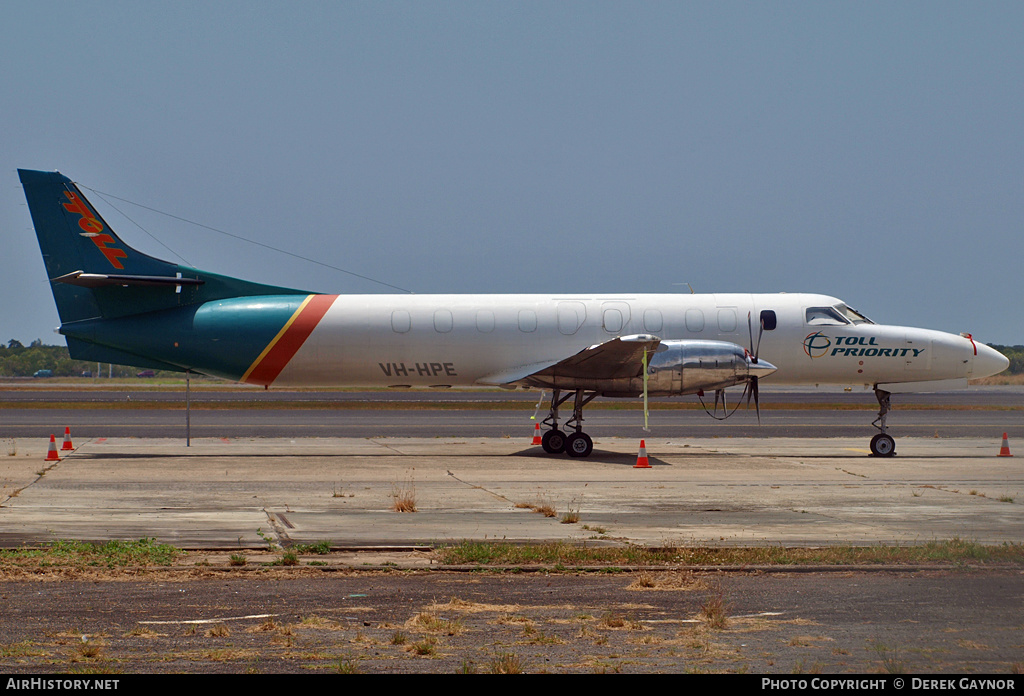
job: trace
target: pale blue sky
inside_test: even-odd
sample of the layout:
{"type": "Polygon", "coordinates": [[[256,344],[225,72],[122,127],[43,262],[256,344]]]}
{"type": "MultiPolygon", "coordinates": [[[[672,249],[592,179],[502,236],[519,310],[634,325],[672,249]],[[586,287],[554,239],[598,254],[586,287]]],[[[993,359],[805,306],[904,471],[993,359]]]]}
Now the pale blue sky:
{"type": "MultiPolygon", "coordinates": [[[[687,281],[699,292],[818,292],[838,296],[880,322],[971,332],[984,342],[1024,343],[1021,266],[1024,239],[1024,3],[1016,2],[31,2],[0,1],[0,230],[0,340],[59,342],[57,317],[15,169],[56,169],[87,186],[419,292],[678,292],[687,281]]],[[[191,264],[205,270],[323,292],[379,292],[387,289],[113,201],[118,207],[191,264]]],[[[150,254],[177,260],[145,233],[90,193],[93,202],[125,241],[150,254]]]]}

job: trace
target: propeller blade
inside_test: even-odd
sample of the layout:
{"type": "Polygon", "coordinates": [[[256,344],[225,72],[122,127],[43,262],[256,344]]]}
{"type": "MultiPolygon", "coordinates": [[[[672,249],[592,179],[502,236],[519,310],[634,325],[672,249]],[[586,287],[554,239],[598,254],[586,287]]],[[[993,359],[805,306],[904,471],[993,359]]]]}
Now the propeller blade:
{"type": "Polygon", "coordinates": [[[756,346],[754,352],[754,363],[757,364],[759,357],[759,351],[761,339],[763,335],[764,331],[764,320],[762,317],[759,321],[759,332],[756,346]]]}
{"type": "Polygon", "coordinates": [[[764,321],[762,318],[759,322],[759,332],[757,341],[755,346],[752,333],[752,317],[751,312],[748,311],[748,335],[750,347],[748,351],[751,357],[751,361],[754,365],[758,363],[759,351],[760,342],[764,331],[764,321]]]}
{"type": "Polygon", "coordinates": [[[759,394],[758,377],[751,377],[751,389],[754,401],[757,419],[760,426],[759,403],[759,394]]]}
{"type": "Polygon", "coordinates": [[[765,332],[765,321],[763,316],[758,322],[758,341],[756,345],[754,342],[754,329],[751,323],[751,312],[746,312],[746,334],[750,339],[751,348],[747,351],[751,356],[751,360],[754,364],[758,364],[758,356],[761,355],[761,338],[765,332]]]}
{"type": "Polygon", "coordinates": [[[748,310],[748,344],[750,347],[747,354],[750,354],[752,362],[757,363],[756,354],[753,352],[754,350],[752,331],[751,314],[748,310]]]}
{"type": "Polygon", "coordinates": [[[759,395],[758,378],[755,376],[750,376],[747,381],[744,391],[744,395],[740,397],[746,396],[746,406],[749,410],[751,400],[753,400],[758,422],[760,425],[759,404],[759,395]]]}

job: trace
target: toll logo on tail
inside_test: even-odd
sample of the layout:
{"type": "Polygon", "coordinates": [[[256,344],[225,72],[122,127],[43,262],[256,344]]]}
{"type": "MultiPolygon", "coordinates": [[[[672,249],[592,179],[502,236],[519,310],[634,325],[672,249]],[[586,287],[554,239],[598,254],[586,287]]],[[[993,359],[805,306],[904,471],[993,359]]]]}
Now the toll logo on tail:
{"type": "Polygon", "coordinates": [[[115,240],[111,235],[103,233],[104,225],[88,206],[84,200],[68,190],[63,193],[71,202],[62,204],[67,211],[81,216],[78,222],[79,227],[84,231],[81,235],[90,239],[97,247],[112,266],[116,269],[123,270],[124,266],[119,259],[127,258],[128,254],[124,250],[111,245],[116,244],[115,240]]]}

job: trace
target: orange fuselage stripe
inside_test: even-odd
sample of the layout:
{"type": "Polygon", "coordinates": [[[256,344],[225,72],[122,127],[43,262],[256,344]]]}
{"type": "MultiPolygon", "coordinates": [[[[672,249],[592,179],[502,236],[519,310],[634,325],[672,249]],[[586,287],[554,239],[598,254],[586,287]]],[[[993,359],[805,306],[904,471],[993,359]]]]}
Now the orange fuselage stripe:
{"type": "Polygon", "coordinates": [[[293,357],[313,331],[336,299],[338,295],[311,295],[305,300],[254,362],[243,376],[241,381],[254,384],[268,385],[273,383],[280,373],[293,357]]]}

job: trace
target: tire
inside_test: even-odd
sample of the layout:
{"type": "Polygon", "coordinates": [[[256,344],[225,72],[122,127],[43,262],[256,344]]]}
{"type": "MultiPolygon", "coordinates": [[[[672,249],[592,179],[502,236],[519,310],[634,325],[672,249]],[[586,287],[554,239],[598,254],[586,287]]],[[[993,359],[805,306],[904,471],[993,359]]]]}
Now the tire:
{"type": "Polygon", "coordinates": [[[566,440],[565,434],[558,430],[549,430],[542,436],[542,447],[544,451],[550,454],[557,454],[561,453],[565,450],[566,440]]]}
{"type": "Polygon", "coordinates": [[[582,432],[577,432],[568,436],[565,442],[565,451],[569,456],[579,458],[589,457],[593,450],[593,443],[591,437],[582,432]]]}
{"type": "Polygon", "coordinates": [[[874,436],[871,441],[870,448],[872,456],[883,457],[890,457],[895,456],[895,442],[893,438],[886,434],[882,433],[874,436]]]}

